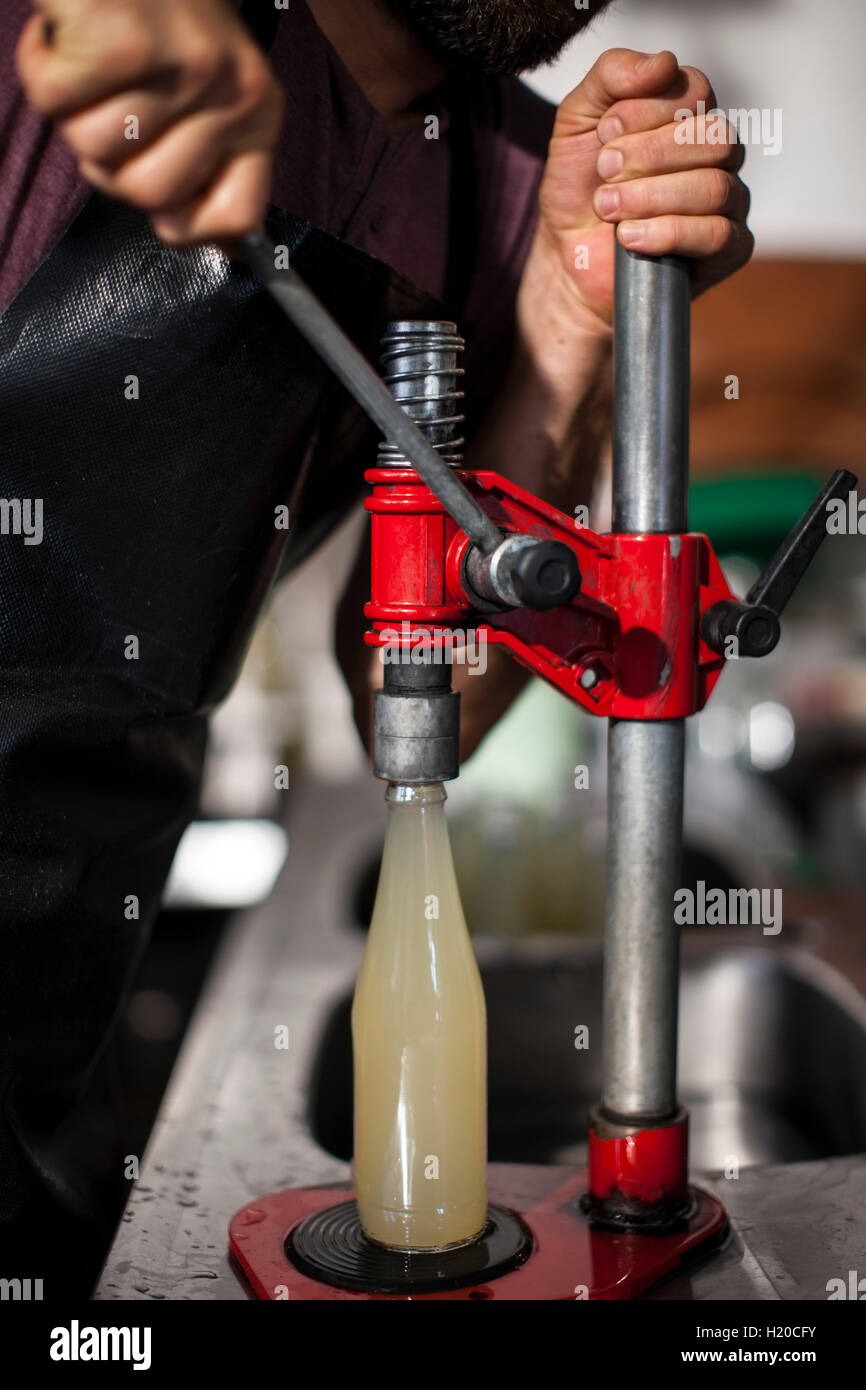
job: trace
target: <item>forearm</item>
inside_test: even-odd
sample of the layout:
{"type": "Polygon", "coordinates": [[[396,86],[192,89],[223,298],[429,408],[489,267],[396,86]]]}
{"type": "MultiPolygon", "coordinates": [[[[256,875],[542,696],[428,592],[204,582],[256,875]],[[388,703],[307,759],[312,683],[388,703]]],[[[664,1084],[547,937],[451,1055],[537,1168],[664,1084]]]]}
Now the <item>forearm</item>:
{"type": "Polygon", "coordinates": [[[571,286],[548,259],[544,250],[535,246],[526,265],[518,297],[515,339],[508,371],[482,427],[467,452],[467,467],[495,469],[567,514],[572,516],[575,506],[588,503],[610,431],[612,332],[581,310],[571,286]]]}

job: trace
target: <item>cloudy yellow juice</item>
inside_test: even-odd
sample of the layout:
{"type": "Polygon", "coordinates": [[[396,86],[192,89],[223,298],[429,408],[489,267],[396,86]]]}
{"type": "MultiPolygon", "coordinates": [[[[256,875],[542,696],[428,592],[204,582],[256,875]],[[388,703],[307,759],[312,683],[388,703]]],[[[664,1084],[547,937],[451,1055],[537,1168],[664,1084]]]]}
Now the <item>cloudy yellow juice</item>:
{"type": "Polygon", "coordinates": [[[386,796],[388,824],[377,898],[352,1010],[355,1100],[354,1176],[360,1219],[367,1237],[385,1246],[407,1250],[437,1250],[468,1243],[480,1234],[486,1225],[486,1015],[483,990],[458,893],[444,812],[445,787],[436,784],[423,787],[390,786],[386,796]]]}

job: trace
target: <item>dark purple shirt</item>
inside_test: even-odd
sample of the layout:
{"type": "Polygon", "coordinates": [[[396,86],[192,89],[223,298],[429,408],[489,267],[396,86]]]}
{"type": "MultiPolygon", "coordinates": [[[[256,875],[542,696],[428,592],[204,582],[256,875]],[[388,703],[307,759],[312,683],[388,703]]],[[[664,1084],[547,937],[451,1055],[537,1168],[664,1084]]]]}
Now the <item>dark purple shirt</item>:
{"type": "MultiPolygon", "coordinates": [[[[287,95],[287,113],[275,163],[272,201],[361,250],[378,257],[441,299],[444,291],[452,213],[462,213],[450,207],[451,174],[450,111],[441,91],[429,97],[429,113],[439,119],[439,139],[426,138],[424,125],[391,135],[301,0],[295,0],[282,16],[270,59],[287,95]]],[[[470,95],[476,209],[474,267],[467,301],[461,307],[482,338],[498,349],[510,322],[517,285],[534,226],[538,184],[552,124],[552,108],[517,81],[481,78],[470,95]]],[[[0,309],[4,308],[63,233],[88,194],[72,156],[54,128],[28,107],[14,70],[14,49],[22,26],[32,9],[27,0],[4,0],[0,14],[0,309]]]]}

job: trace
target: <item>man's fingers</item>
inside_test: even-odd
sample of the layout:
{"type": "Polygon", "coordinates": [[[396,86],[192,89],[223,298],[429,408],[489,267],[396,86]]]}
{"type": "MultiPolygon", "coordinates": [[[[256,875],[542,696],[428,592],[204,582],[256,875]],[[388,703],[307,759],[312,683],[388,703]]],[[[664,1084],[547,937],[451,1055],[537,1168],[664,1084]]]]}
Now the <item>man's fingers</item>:
{"type": "Polygon", "coordinates": [[[675,56],[667,50],[652,56],[625,49],[613,49],[602,54],[579,86],[565,98],[558,109],[541,194],[542,212],[553,224],[569,227],[584,226],[599,175],[595,163],[598,146],[595,134],[599,119],[620,99],[662,94],[672,86],[679,71],[675,56]],[[583,214],[575,212],[583,204],[583,214]]]}
{"type": "Polygon", "coordinates": [[[714,110],[716,101],[715,93],[706,75],[697,69],[685,66],[678,69],[677,77],[671,87],[661,95],[629,99],[614,103],[606,112],[598,124],[597,132],[600,142],[606,143],[623,135],[664,126],[674,121],[679,112],[689,111],[695,113],[698,109],[698,103],[702,103],[705,111],[714,110]]]}
{"type": "Polygon", "coordinates": [[[159,51],[155,33],[142,23],[136,23],[125,10],[113,15],[108,12],[98,28],[72,29],[60,40],[59,34],[53,43],[47,43],[43,16],[36,16],[24,27],[16,52],[18,71],[30,101],[42,114],[54,118],[62,118],[115,94],[139,85],[143,75],[151,80],[161,72],[170,73],[172,65],[166,54],[159,51]]]}
{"type": "Polygon", "coordinates": [[[615,103],[627,99],[662,95],[674,82],[679,71],[676,56],[667,50],[649,55],[626,49],[613,49],[602,54],[583,80],[562,102],[557,113],[555,136],[566,136],[580,134],[594,129],[601,118],[615,103]]]}
{"type": "Polygon", "coordinates": [[[208,189],[217,171],[240,142],[235,131],[230,129],[230,117],[206,109],[176,123],[160,138],[136,157],[127,160],[111,174],[107,184],[103,181],[102,190],[148,211],[166,210],[194,201],[208,189]]]}
{"type": "Polygon", "coordinates": [[[151,218],[155,233],[170,245],[232,241],[260,229],[263,220],[271,181],[271,160],[265,152],[250,150],[234,156],[220,173],[206,194],[186,207],[164,215],[158,214],[151,218]]]}
{"type": "Polygon", "coordinates": [[[239,119],[267,101],[271,73],[254,52],[238,60],[236,67],[215,65],[213,78],[207,86],[179,80],[177,72],[166,71],[162,76],[148,81],[147,86],[113,95],[61,120],[60,127],[65,138],[80,158],[109,168],[136,157],[155,142],[176,122],[197,111],[231,109],[232,119],[239,119]]]}
{"type": "Polygon", "coordinates": [[[706,125],[697,120],[671,123],[667,126],[621,137],[605,145],[598,155],[596,167],[601,179],[618,183],[637,178],[708,166],[712,166],[736,172],[742,166],[745,156],[744,147],[738,142],[735,129],[726,122],[720,127],[706,125]],[[707,137],[712,129],[712,139],[700,138],[703,130],[707,137]]]}
{"type": "Polygon", "coordinates": [[[168,100],[165,95],[139,89],[112,97],[60,122],[61,132],[81,160],[111,168],[136,157],[160,138],[183,111],[181,102],[168,100]]]}
{"type": "Polygon", "coordinates": [[[719,215],[744,222],[749,212],[750,195],[747,187],[732,173],[715,167],[680,172],[644,179],[637,179],[618,185],[605,184],[595,193],[594,210],[601,219],[612,221],[661,217],[670,213],[680,213],[688,216],[719,215]]]}
{"type": "Polygon", "coordinates": [[[753,243],[752,235],[745,226],[722,216],[688,216],[677,213],[642,221],[622,221],[617,228],[617,237],[628,249],[654,256],[677,254],[689,257],[724,259],[729,258],[732,265],[744,263],[749,257],[753,243]]]}

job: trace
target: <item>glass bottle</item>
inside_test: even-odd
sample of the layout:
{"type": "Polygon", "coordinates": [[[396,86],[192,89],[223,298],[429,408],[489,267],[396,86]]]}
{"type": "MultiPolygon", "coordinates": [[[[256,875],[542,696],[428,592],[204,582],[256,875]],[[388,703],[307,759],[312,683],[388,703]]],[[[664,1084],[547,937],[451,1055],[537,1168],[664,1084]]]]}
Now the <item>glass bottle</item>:
{"type": "Polygon", "coordinates": [[[386,796],[388,825],[375,906],[352,1009],[355,1092],[355,1185],[362,1228],[369,1239],[388,1247],[410,1251],[443,1250],[472,1242],[486,1227],[486,1013],[482,983],[461,906],[444,812],[446,793],[442,783],[415,787],[390,783],[386,796]]]}

